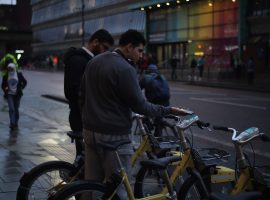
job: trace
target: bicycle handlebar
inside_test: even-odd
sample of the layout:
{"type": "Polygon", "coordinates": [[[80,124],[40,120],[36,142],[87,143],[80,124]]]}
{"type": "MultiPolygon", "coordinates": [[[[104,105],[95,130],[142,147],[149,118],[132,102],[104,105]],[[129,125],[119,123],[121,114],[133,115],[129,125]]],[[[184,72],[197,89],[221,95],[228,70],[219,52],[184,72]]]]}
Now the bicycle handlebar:
{"type": "Polygon", "coordinates": [[[270,137],[264,134],[265,133],[260,133],[258,128],[254,127],[251,127],[242,132],[238,135],[236,136],[237,131],[235,130],[237,129],[231,128],[220,126],[213,126],[214,131],[215,130],[219,130],[227,132],[229,132],[233,133],[232,140],[233,141],[240,143],[245,143],[249,142],[249,141],[254,139],[254,138],[258,137],[262,138],[260,139],[265,142],[270,141],[270,137]]]}
{"type": "Polygon", "coordinates": [[[227,132],[231,132],[228,127],[218,126],[213,126],[214,131],[215,130],[219,130],[227,132]]]}
{"type": "Polygon", "coordinates": [[[209,124],[211,123],[200,121],[201,120],[197,121],[197,125],[200,129],[207,128],[211,125],[209,124]]]}

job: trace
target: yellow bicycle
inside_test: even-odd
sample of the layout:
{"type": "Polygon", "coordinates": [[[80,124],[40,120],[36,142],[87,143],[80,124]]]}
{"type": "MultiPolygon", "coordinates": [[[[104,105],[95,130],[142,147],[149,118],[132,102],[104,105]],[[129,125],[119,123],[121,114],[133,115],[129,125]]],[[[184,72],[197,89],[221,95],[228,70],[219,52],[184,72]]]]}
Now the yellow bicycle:
{"type": "MultiPolygon", "coordinates": [[[[62,187],[67,184],[79,179],[82,179],[84,175],[84,151],[83,140],[82,136],[72,132],[69,132],[66,134],[70,137],[72,142],[75,140],[76,142],[81,144],[82,151],[78,153],[77,157],[75,158],[74,163],[70,163],[65,161],[58,160],[45,162],[32,168],[30,171],[24,173],[20,180],[20,184],[17,191],[17,200],[42,199],[47,197],[54,193],[62,187]]],[[[140,133],[141,141],[138,148],[135,151],[132,157],[132,166],[135,166],[138,160],[146,151],[150,158],[154,156],[155,154],[159,155],[164,150],[168,151],[168,149],[180,147],[178,143],[173,141],[174,140],[164,143],[159,143],[156,138],[151,135],[146,129],[145,125],[142,121],[144,117],[136,114],[134,117],[134,123],[139,125],[137,129],[140,133]]],[[[163,127],[164,131],[167,127],[166,123],[163,127]]]]}
{"type": "MultiPolygon", "coordinates": [[[[188,129],[196,125],[201,128],[206,128],[210,124],[199,121],[199,116],[193,115],[182,120],[176,123],[175,125],[177,129],[181,145],[182,151],[170,151],[169,153],[173,155],[177,155],[181,157],[181,161],[173,164],[170,168],[172,168],[170,174],[170,180],[175,188],[180,188],[177,186],[183,182],[182,177],[186,171],[195,170],[199,171],[199,174],[203,176],[206,174],[211,174],[211,179],[207,180],[209,184],[214,183],[218,183],[232,181],[234,180],[234,171],[227,167],[218,165],[218,164],[226,162],[230,154],[222,150],[212,148],[194,149],[189,141],[186,136],[188,129]]],[[[144,197],[160,192],[164,194],[168,192],[164,182],[159,179],[159,171],[148,166],[142,166],[137,174],[134,189],[134,193],[136,194],[136,198],[140,198],[144,197]]]]}
{"type": "MultiPolygon", "coordinates": [[[[103,148],[115,152],[115,157],[118,163],[119,167],[119,171],[115,172],[110,178],[108,182],[104,184],[92,181],[76,181],[68,184],[51,197],[50,200],[64,200],[79,199],[85,196],[91,195],[92,199],[111,199],[116,200],[120,199],[117,193],[118,190],[123,184],[129,200],[136,200],[127,174],[122,164],[117,151],[118,147],[122,145],[126,144],[130,142],[129,140],[123,140],[121,141],[115,141],[110,144],[106,143],[99,143],[98,145],[103,148]]],[[[159,169],[161,173],[161,178],[166,184],[166,188],[168,188],[168,192],[165,194],[157,194],[140,199],[143,200],[167,200],[165,199],[177,200],[177,196],[176,192],[169,179],[167,171],[167,164],[174,162],[179,161],[179,156],[171,156],[167,157],[142,161],[141,162],[142,166],[147,166],[159,169]]]]}
{"type": "MultiPolygon", "coordinates": [[[[270,166],[255,166],[255,163],[252,165],[248,158],[245,154],[243,150],[243,146],[256,138],[260,138],[264,141],[270,141],[270,138],[265,135],[264,133],[260,133],[258,128],[254,127],[249,128],[237,135],[237,131],[233,128],[223,127],[214,127],[214,129],[233,133],[232,140],[233,141],[236,154],[236,161],[237,166],[235,172],[234,186],[232,190],[227,193],[234,195],[242,193],[242,192],[257,191],[261,192],[266,200],[270,199],[270,166]]],[[[211,173],[203,177],[193,168],[190,172],[191,176],[185,181],[180,190],[181,196],[180,200],[186,200],[193,199],[191,200],[201,199],[206,199],[209,195],[208,190],[206,190],[206,181],[202,181],[211,177],[211,173]]]]}

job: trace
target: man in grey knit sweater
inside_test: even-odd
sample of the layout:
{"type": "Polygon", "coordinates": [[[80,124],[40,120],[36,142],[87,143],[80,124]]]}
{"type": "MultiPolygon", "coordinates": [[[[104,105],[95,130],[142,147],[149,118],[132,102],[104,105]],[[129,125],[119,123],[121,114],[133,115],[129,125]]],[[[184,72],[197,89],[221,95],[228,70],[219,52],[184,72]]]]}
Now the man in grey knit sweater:
{"type": "MultiPolygon", "coordinates": [[[[83,133],[86,153],[85,176],[86,179],[101,181],[106,180],[117,168],[116,161],[112,152],[103,149],[96,144],[100,141],[109,142],[124,139],[130,139],[131,135],[132,117],[132,111],[136,113],[158,117],[168,114],[186,115],[181,109],[174,107],[166,107],[149,103],[144,97],[138,82],[135,68],[130,62],[137,63],[142,56],[144,50],[145,40],[142,34],[135,30],[129,30],[121,35],[119,42],[119,46],[115,51],[102,53],[91,60],[88,64],[82,80],[81,87],[82,109],[83,133]]],[[[131,143],[120,147],[119,152],[121,160],[127,172],[130,173],[132,149],[131,143]]]]}

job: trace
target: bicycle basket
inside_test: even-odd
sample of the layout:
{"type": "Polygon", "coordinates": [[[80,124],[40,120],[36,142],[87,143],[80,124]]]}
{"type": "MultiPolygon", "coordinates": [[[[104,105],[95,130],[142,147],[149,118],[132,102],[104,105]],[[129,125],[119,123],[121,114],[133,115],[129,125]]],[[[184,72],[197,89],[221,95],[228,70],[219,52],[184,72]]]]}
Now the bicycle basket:
{"type": "Polygon", "coordinates": [[[165,136],[161,137],[156,137],[157,140],[159,144],[159,148],[163,149],[166,148],[166,149],[171,148],[169,149],[174,148],[178,148],[180,147],[180,143],[179,139],[173,136],[165,136]]]}
{"type": "Polygon", "coordinates": [[[198,149],[193,149],[192,151],[194,158],[195,162],[199,163],[197,164],[202,164],[206,166],[212,165],[216,165],[222,163],[227,162],[229,157],[231,156],[229,153],[223,150],[214,148],[202,148],[198,149]]]}

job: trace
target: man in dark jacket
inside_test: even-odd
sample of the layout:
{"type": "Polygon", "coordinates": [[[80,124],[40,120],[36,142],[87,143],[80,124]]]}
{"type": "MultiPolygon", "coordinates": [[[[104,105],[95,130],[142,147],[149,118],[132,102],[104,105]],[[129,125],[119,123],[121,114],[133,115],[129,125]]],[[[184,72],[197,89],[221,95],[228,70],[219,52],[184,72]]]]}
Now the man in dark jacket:
{"type": "MultiPolygon", "coordinates": [[[[80,48],[76,48],[72,47],[68,49],[64,56],[65,71],[64,74],[64,90],[65,96],[69,103],[70,112],[69,117],[70,128],[74,133],[81,134],[82,130],[82,125],[81,114],[79,104],[79,90],[81,81],[85,68],[87,64],[94,56],[107,50],[115,43],[112,37],[109,32],[103,29],[100,29],[93,34],[89,40],[87,46],[80,48]]],[[[80,145],[76,143],[77,156],[81,150],[80,145]]]]}

